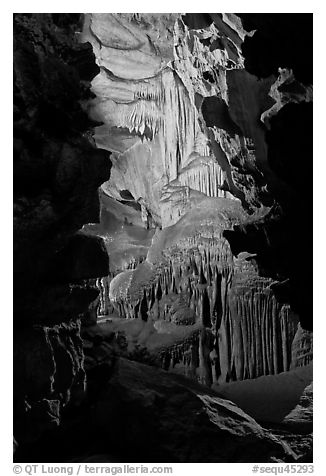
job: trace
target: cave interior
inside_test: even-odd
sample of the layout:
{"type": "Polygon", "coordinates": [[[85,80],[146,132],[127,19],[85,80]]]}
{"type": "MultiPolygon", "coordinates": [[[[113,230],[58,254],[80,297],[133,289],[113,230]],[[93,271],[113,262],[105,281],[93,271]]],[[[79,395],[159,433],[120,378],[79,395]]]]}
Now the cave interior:
{"type": "Polygon", "coordinates": [[[14,234],[14,460],[18,462],[290,462],[312,462],[312,345],[313,323],[312,298],[312,14],[275,13],[106,13],[82,14],[18,13],[14,15],[14,160],[13,164],[14,234]]]}

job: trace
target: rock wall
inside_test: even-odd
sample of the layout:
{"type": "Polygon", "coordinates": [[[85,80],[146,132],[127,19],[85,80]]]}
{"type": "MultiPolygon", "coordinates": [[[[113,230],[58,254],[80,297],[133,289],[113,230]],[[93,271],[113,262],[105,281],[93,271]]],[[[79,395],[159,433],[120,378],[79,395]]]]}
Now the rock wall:
{"type": "Polygon", "coordinates": [[[108,274],[108,255],[101,239],[78,231],[82,225],[99,219],[99,203],[97,189],[109,177],[110,167],[109,153],[96,147],[91,135],[92,124],[80,105],[80,101],[90,97],[90,82],[98,71],[90,44],[78,44],[75,33],[81,26],[82,18],[79,14],[14,14],[14,279],[14,432],[19,447],[35,442],[45,431],[58,426],[67,405],[79,405],[85,392],[84,356],[80,334],[81,319],[89,304],[97,298],[98,290],[87,280],[108,274]]]}

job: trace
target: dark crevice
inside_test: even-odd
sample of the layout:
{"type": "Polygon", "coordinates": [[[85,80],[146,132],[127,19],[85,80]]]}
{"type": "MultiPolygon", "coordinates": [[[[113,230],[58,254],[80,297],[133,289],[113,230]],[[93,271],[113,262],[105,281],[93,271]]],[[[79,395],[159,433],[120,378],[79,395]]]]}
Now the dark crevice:
{"type": "Polygon", "coordinates": [[[238,135],[242,135],[242,131],[237,125],[231,118],[229,112],[227,104],[221,99],[215,96],[210,97],[205,97],[202,104],[202,110],[203,116],[208,127],[213,127],[215,126],[224,130],[230,134],[233,138],[236,134],[238,135]]]}
{"type": "Polygon", "coordinates": [[[213,23],[213,21],[209,13],[188,13],[184,15],[183,14],[182,19],[185,24],[189,29],[193,29],[195,30],[205,28],[209,26],[213,23]]]}

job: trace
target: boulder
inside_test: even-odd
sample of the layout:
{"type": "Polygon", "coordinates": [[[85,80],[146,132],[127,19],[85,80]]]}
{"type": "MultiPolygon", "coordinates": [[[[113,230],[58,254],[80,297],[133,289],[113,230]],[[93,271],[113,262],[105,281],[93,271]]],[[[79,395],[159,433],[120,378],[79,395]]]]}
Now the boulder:
{"type": "Polygon", "coordinates": [[[109,381],[106,388],[93,407],[92,420],[103,438],[107,437],[108,450],[123,448],[123,461],[172,462],[267,462],[277,459],[281,461],[293,461],[295,456],[288,446],[264,429],[252,418],[231,402],[220,398],[207,388],[176,375],[148,366],[121,358],[117,362],[112,377],[109,381]]]}

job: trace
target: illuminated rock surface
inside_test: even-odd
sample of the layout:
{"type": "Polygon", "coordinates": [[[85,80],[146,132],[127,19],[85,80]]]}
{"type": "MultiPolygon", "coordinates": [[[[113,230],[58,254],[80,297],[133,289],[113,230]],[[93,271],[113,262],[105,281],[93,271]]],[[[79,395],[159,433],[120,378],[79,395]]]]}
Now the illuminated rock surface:
{"type": "MultiPolygon", "coordinates": [[[[239,18],[234,15],[211,14],[199,21],[195,15],[106,14],[89,14],[85,22],[81,41],[91,41],[100,72],[91,85],[96,98],[85,105],[91,117],[104,123],[95,129],[95,139],[98,145],[112,151],[111,179],[103,185],[103,203],[107,196],[137,210],[145,229],[155,231],[151,244],[141,239],[137,243],[114,236],[102,227],[99,234],[111,242],[107,247],[113,259],[124,252],[124,261],[113,267],[109,294],[102,283],[102,302],[109,298],[115,309],[115,317],[150,321],[149,340],[159,331],[162,341],[171,342],[171,335],[175,334],[175,343],[159,350],[163,368],[190,375],[206,384],[251,378],[287,371],[296,364],[291,356],[291,347],[301,313],[291,311],[291,298],[281,302],[274,289],[282,275],[266,277],[260,275],[260,250],[243,247],[241,256],[233,250],[232,232],[250,226],[259,231],[280,218],[274,200],[284,195],[286,186],[270,164],[266,130],[271,128],[272,120],[287,103],[306,104],[312,100],[312,87],[297,81],[292,70],[283,68],[262,80],[245,70],[242,43],[254,34],[244,29],[239,18]],[[172,311],[180,302],[179,325],[187,325],[187,341],[180,340],[172,311]],[[141,259],[137,251],[133,254],[130,246],[144,247],[141,259]]],[[[142,334],[141,345],[150,345],[142,334]]]]}

